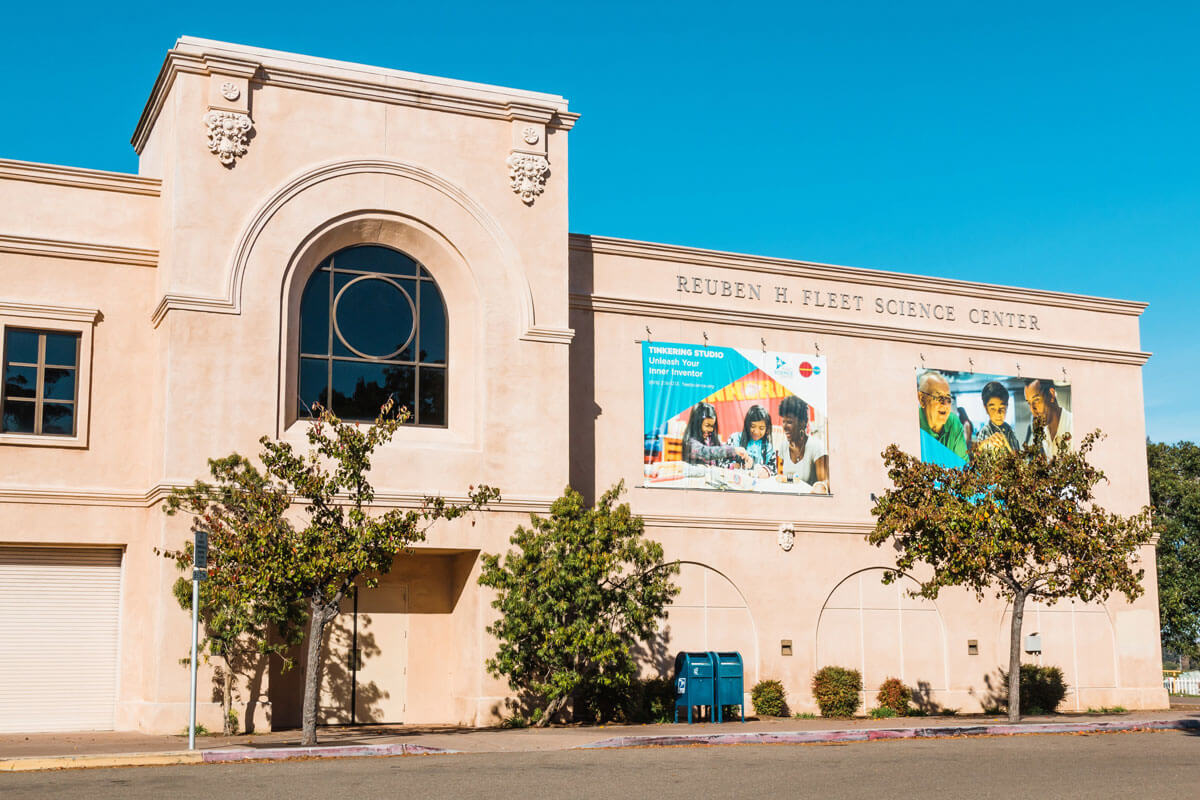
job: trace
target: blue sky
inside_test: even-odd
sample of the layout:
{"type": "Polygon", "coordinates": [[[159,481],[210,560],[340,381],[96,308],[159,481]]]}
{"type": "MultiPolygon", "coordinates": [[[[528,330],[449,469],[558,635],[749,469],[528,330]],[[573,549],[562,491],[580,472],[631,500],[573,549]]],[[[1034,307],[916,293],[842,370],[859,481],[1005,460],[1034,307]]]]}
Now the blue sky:
{"type": "Polygon", "coordinates": [[[1142,323],[1142,348],[1156,353],[1144,370],[1148,434],[1155,440],[1200,440],[1200,346],[1196,342],[1200,252],[1200,4],[1184,3],[727,3],[479,4],[340,3],[106,4],[19,4],[5,13],[0,49],[7,120],[0,128],[0,157],[133,172],[137,161],[128,141],[166,50],[184,34],[565,95],[583,117],[571,135],[571,227],[573,231],[1147,301],[1142,323]]]}

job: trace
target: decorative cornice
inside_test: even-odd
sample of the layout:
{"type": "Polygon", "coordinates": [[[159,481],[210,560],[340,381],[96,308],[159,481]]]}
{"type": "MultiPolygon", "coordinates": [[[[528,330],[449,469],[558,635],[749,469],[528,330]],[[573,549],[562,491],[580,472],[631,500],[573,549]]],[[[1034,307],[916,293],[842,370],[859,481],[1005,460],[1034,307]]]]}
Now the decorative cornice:
{"type": "MultiPolygon", "coordinates": [[[[570,308],[593,312],[727,324],[763,329],[772,329],[921,344],[927,347],[931,345],[930,332],[855,322],[795,317],[765,312],[730,309],[708,309],[674,303],[594,295],[571,294],[570,308]]],[[[939,332],[936,345],[947,347],[958,347],[1009,353],[1106,362],[1139,366],[1145,363],[1151,354],[1147,352],[1116,350],[939,332]]]]}
{"type": "Polygon", "coordinates": [[[182,37],[167,55],[131,140],[135,150],[140,154],[177,76],[181,74],[207,75],[224,68],[226,63],[247,63],[252,60],[258,67],[253,83],[260,87],[276,87],[503,120],[522,119],[534,115],[546,118],[548,126],[569,131],[579,115],[567,111],[567,101],[560,96],[459,81],[388,69],[187,37],[182,37]]]}
{"type": "Polygon", "coordinates": [[[37,319],[79,322],[94,324],[101,318],[101,313],[98,309],[90,308],[58,306],[42,304],[21,303],[0,300],[0,316],[13,316],[37,319]]]}
{"type": "MultiPolygon", "coordinates": [[[[12,503],[147,508],[164,501],[173,489],[191,486],[185,480],[160,483],[143,492],[100,488],[69,489],[63,488],[43,488],[12,486],[0,486],[0,503],[12,503]]],[[[489,503],[485,510],[498,512],[547,514],[550,508],[553,498],[516,496],[489,503]]],[[[387,508],[420,508],[425,497],[422,493],[377,491],[373,506],[387,508]]],[[[464,505],[470,499],[465,495],[442,495],[447,501],[464,505]]]]}
{"type": "Polygon", "coordinates": [[[953,279],[735,253],[590,235],[570,234],[569,249],[576,251],[710,267],[733,269],[878,287],[956,295],[966,297],[1031,303],[1047,306],[1137,316],[1147,307],[1147,303],[972,282],[953,279]]]}
{"type": "Polygon", "coordinates": [[[113,245],[64,241],[32,237],[26,237],[0,234],[0,252],[27,255],[102,262],[152,268],[157,267],[159,255],[157,251],[113,245]]]}
{"type": "Polygon", "coordinates": [[[161,180],[119,173],[4,159],[0,159],[0,179],[13,180],[156,197],[161,194],[161,180]]]}
{"type": "Polygon", "coordinates": [[[732,518],[675,514],[640,514],[642,519],[647,527],[666,528],[712,529],[722,531],[770,532],[777,535],[782,525],[791,525],[798,536],[808,533],[864,536],[874,529],[874,522],[798,521],[793,520],[732,518]]]}
{"type": "Polygon", "coordinates": [[[570,344],[573,340],[576,331],[570,328],[562,328],[531,326],[524,334],[519,337],[521,340],[554,344],[570,344]]]}

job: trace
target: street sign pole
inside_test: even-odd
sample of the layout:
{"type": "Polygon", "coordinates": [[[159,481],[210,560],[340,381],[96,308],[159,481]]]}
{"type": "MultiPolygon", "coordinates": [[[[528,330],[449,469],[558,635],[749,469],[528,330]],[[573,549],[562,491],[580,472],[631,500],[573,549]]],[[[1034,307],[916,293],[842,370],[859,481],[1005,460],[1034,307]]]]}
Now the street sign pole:
{"type": "Polygon", "coordinates": [[[196,706],[198,643],[198,619],[199,587],[198,570],[194,570],[192,584],[192,627],[190,669],[190,694],[189,709],[188,750],[195,750],[196,706]]]}
{"type": "Polygon", "coordinates": [[[199,588],[200,581],[207,577],[208,545],[208,533],[203,530],[196,530],[193,554],[192,597],[192,627],[190,669],[190,694],[189,705],[188,750],[195,750],[197,676],[198,660],[198,622],[199,588]]]}

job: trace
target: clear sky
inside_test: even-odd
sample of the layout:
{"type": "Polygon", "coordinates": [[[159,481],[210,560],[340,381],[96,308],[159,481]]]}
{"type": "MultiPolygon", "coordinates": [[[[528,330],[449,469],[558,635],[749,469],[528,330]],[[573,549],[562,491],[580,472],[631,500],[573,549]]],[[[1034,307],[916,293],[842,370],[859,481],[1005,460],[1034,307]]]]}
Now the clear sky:
{"type": "Polygon", "coordinates": [[[1142,348],[1155,353],[1144,370],[1147,429],[1152,440],[1200,440],[1200,354],[1195,317],[1200,288],[1200,4],[1192,2],[822,3],[330,3],[68,3],[10,3],[0,27],[0,54],[5,120],[0,127],[0,157],[133,172],[137,161],[128,141],[167,49],[183,34],[565,95],[582,118],[571,134],[571,231],[1146,301],[1151,305],[1141,319],[1142,348]]]}

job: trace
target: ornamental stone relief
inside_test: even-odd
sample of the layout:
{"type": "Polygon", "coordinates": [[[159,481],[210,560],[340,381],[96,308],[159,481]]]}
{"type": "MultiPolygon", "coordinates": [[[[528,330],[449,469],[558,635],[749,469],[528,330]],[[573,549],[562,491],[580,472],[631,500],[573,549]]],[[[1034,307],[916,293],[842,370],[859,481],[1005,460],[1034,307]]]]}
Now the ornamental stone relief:
{"type": "Polygon", "coordinates": [[[218,157],[222,164],[232,167],[238,157],[245,155],[247,151],[248,140],[253,126],[250,118],[247,114],[239,112],[211,110],[204,115],[203,120],[208,130],[208,142],[209,150],[218,157]]]}
{"type": "Polygon", "coordinates": [[[549,163],[545,156],[537,154],[514,152],[505,160],[508,167],[512,190],[519,195],[525,204],[532,205],[538,196],[543,193],[549,172],[549,163]]]}

